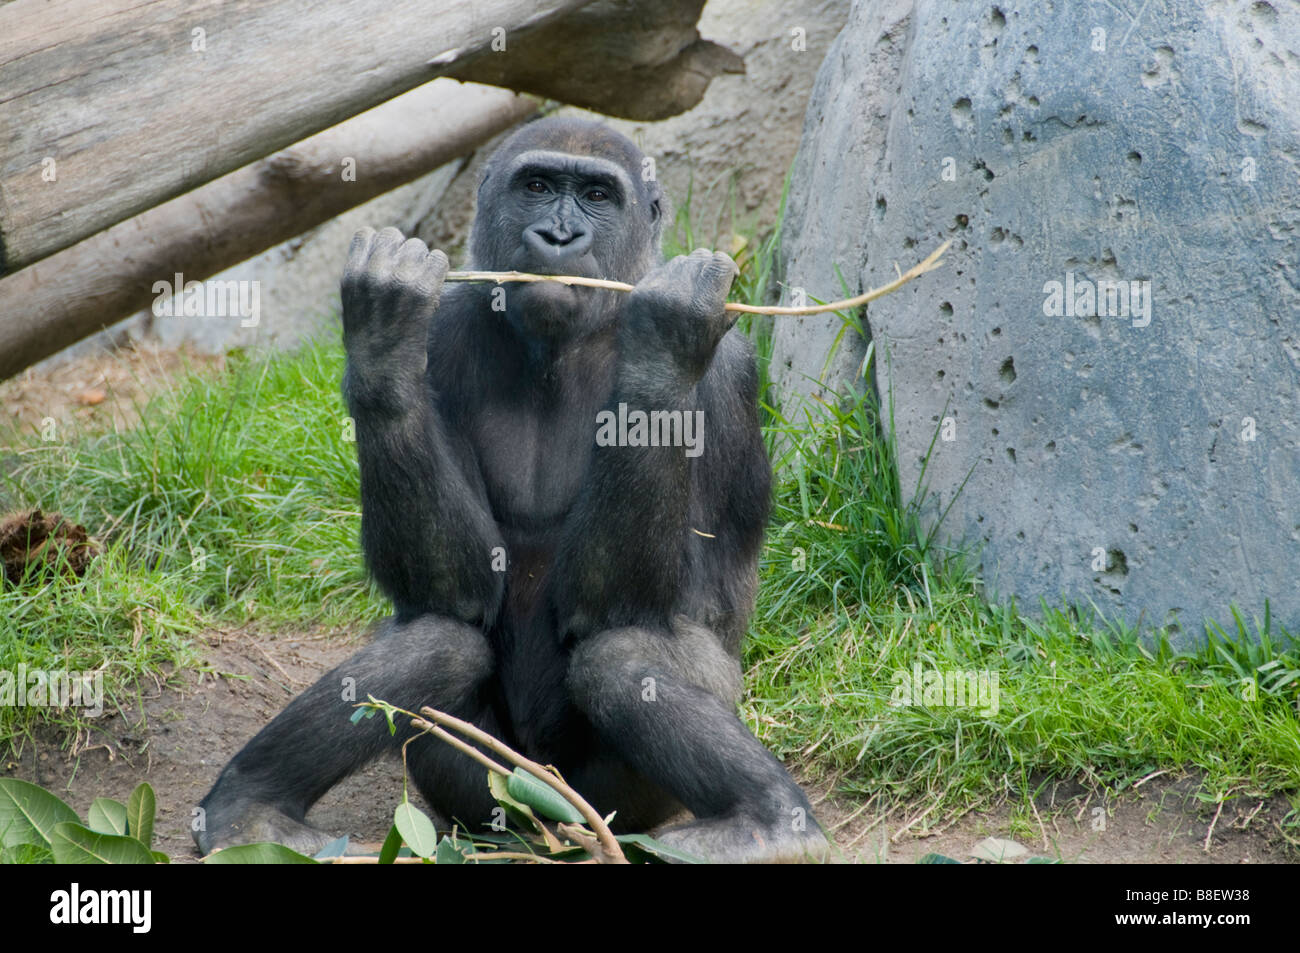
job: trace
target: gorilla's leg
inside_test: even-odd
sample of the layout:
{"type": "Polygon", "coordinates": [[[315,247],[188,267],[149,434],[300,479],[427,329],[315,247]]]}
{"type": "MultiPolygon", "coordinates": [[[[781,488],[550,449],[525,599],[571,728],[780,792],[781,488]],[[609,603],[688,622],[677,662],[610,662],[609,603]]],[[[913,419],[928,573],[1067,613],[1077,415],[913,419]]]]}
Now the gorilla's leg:
{"type": "Polygon", "coordinates": [[[576,704],[588,716],[602,742],[644,777],[664,789],[693,812],[698,820],[659,833],[662,841],[715,862],[782,861],[824,857],[828,846],[805,795],[776,758],[751,734],[733,710],[740,686],[739,664],[726,653],[710,631],[679,618],[672,633],[638,628],[611,629],[588,638],[576,649],[570,665],[569,686],[576,704]]]}
{"type": "MultiPolygon", "coordinates": [[[[405,724],[391,737],[385,718],[377,716],[351,724],[354,704],[370,695],[414,712],[426,704],[481,723],[480,686],[492,671],[492,655],[484,636],[477,629],[452,619],[425,615],[408,622],[386,621],[375,640],[302,693],[231,760],[202,804],[205,829],[193,832],[201,852],[238,843],[274,841],[311,855],[333,838],[303,823],[307,811],[330,788],[387,749],[396,748],[411,732],[405,724]]],[[[436,796],[435,807],[487,814],[487,792],[479,771],[467,779],[469,759],[453,752],[462,763],[452,762],[435,739],[414,742],[407,753],[422,749],[413,767],[421,791],[436,796]],[[471,794],[474,786],[483,791],[479,798],[460,805],[456,798],[471,794]]]]}

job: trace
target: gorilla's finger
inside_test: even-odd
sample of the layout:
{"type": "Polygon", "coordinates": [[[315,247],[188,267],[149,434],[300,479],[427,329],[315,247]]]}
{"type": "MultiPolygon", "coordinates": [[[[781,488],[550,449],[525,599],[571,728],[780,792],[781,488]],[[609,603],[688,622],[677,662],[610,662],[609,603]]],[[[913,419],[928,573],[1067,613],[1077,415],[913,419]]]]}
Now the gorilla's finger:
{"type": "Polygon", "coordinates": [[[705,274],[714,280],[728,288],[739,272],[738,267],[728,254],[719,252],[710,254],[710,260],[705,266],[705,274]]]}
{"type": "Polygon", "coordinates": [[[368,226],[364,226],[355,232],[349,248],[349,258],[354,258],[366,249],[376,234],[375,230],[368,226]]]}
{"type": "Polygon", "coordinates": [[[375,236],[367,262],[368,270],[375,271],[379,269],[390,270],[394,267],[397,254],[405,241],[405,237],[397,228],[389,226],[382,229],[375,236]]]}
{"type": "Polygon", "coordinates": [[[409,238],[399,248],[394,259],[394,274],[400,281],[415,283],[419,278],[424,269],[425,261],[429,252],[424,242],[418,238],[409,238]]]}
{"type": "Polygon", "coordinates": [[[368,257],[371,243],[376,233],[374,229],[367,226],[356,231],[350,244],[347,261],[344,272],[345,277],[350,273],[355,273],[361,271],[368,257]]]}
{"type": "MultiPolygon", "coordinates": [[[[400,264],[397,274],[400,280],[410,284],[426,295],[437,295],[441,288],[449,268],[449,260],[441,250],[427,250],[423,242],[419,242],[418,259],[410,261],[403,260],[400,264]]],[[[412,243],[420,240],[412,238],[412,243]]],[[[403,255],[407,254],[404,247],[403,255]]]]}
{"type": "Polygon", "coordinates": [[[423,262],[422,273],[423,280],[432,280],[438,284],[442,283],[450,268],[448,256],[441,249],[435,249],[428,252],[423,262]]]}

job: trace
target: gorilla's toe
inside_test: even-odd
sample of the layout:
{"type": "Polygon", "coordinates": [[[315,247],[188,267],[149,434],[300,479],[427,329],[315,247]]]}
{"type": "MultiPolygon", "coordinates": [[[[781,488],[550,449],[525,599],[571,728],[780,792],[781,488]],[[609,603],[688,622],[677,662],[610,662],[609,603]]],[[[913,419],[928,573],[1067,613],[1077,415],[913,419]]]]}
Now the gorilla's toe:
{"type": "Polygon", "coordinates": [[[194,831],[194,839],[201,853],[206,855],[215,850],[236,845],[268,842],[280,844],[307,856],[312,856],[335,838],[329,834],[289,817],[271,805],[255,802],[240,802],[221,810],[216,818],[210,815],[205,830],[194,831]]]}
{"type": "Polygon", "coordinates": [[[690,822],[655,833],[654,837],[663,843],[712,863],[824,863],[830,858],[830,845],[823,833],[813,825],[811,829],[795,832],[786,824],[771,825],[750,819],[729,817],[690,822]]]}

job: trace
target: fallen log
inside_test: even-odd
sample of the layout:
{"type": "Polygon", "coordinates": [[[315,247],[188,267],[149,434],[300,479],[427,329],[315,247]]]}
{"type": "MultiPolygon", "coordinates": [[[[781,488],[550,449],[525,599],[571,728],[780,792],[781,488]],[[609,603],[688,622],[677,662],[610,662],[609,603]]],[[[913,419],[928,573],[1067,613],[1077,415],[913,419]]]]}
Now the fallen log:
{"type": "Polygon", "coordinates": [[[741,69],[738,56],[700,39],[694,25],[704,0],[601,0],[586,14],[587,0],[325,0],[309,5],[291,0],[14,0],[0,5],[0,273],[10,273],[128,218],[322,130],[441,75],[478,79],[631,118],[658,118],[693,107],[714,74],[741,69]],[[563,18],[577,11],[587,16],[566,26],[563,18]]]}
{"type": "Polygon", "coordinates": [[[153,285],[182,272],[186,280],[202,280],[459,157],[536,111],[537,101],[502,90],[438,80],[118,225],[0,280],[0,379],[11,376],[33,363],[149,305],[156,297],[153,285]]]}

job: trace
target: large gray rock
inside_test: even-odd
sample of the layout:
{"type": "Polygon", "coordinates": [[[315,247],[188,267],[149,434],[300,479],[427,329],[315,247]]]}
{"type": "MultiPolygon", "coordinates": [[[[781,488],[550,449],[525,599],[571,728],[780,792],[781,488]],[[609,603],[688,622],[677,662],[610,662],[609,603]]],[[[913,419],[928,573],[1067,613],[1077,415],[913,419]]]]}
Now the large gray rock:
{"type": "MultiPolygon", "coordinates": [[[[1270,598],[1274,618],[1300,631],[1300,65],[1300,9],[1288,1],[1108,5],[881,1],[856,3],[819,76],[807,114],[787,220],[786,282],[820,298],[840,297],[837,264],[853,291],[883,283],[948,237],[955,243],[945,268],[870,306],[865,318],[879,352],[877,387],[893,390],[903,484],[910,488],[941,418],[951,418],[927,471],[937,513],[975,469],[944,524],[948,534],[981,548],[984,577],[992,592],[1027,603],[1092,602],[1109,615],[1152,624],[1180,621],[1186,633],[1199,634],[1203,617],[1226,620],[1230,602],[1259,617],[1270,598]],[[1123,282],[1095,303],[1085,293],[1099,282],[1123,282]],[[1119,291],[1137,288],[1125,314],[1119,291]]],[[[779,318],[773,372],[788,397],[854,382],[865,344],[850,337],[821,379],[835,322],[779,318]]]]}

